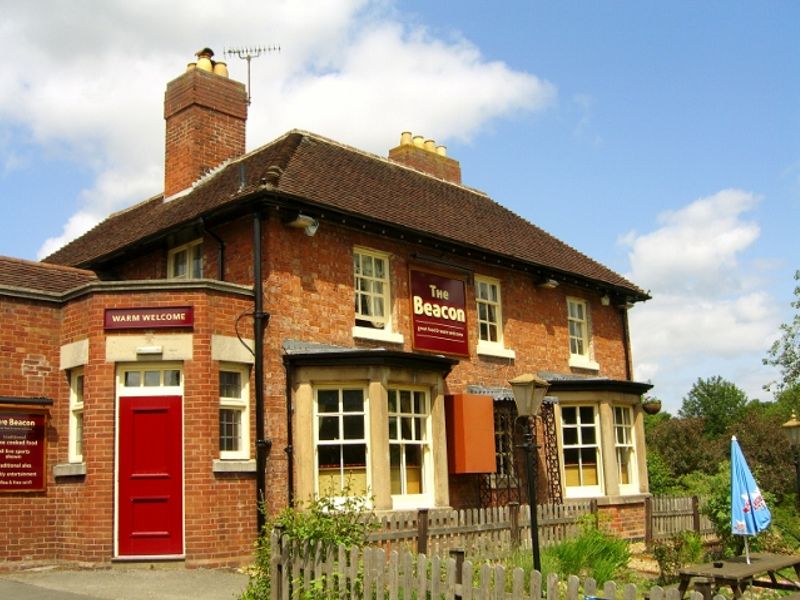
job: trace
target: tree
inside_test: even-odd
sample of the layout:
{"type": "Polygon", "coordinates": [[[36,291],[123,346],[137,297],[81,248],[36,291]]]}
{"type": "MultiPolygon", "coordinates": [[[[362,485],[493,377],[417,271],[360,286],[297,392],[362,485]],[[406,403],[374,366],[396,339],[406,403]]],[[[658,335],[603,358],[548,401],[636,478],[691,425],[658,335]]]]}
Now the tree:
{"type": "Polygon", "coordinates": [[[679,414],[682,418],[701,418],[705,420],[704,429],[706,434],[711,438],[715,438],[723,434],[736,419],[747,404],[748,399],[745,393],[734,384],[717,375],[706,379],[698,378],[683,401],[679,414]]]}
{"type": "MultiPolygon", "coordinates": [[[[725,455],[725,445],[723,440],[708,440],[704,431],[704,420],[696,418],[665,419],[647,434],[648,461],[651,450],[660,456],[670,473],[672,478],[678,478],[694,471],[699,471],[704,473],[713,472],[725,455]]],[[[657,468],[662,465],[652,465],[657,468]]]]}
{"type": "Polygon", "coordinates": [[[794,290],[795,299],[790,305],[797,310],[791,322],[780,325],[781,337],[774,342],[768,353],[768,357],[762,360],[764,364],[778,367],[781,373],[782,380],[764,387],[769,389],[774,385],[778,393],[789,387],[800,384],[800,270],[795,272],[794,278],[798,283],[794,290]]]}

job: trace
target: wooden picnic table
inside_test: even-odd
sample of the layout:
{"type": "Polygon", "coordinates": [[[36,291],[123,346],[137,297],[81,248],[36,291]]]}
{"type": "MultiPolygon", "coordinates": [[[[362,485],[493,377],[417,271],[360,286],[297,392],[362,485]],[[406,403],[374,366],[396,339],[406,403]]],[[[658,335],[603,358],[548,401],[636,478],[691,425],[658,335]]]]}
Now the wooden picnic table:
{"type": "Polygon", "coordinates": [[[683,598],[693,578],[700,578],[712,581],[715,588],[730,586],[735,598],[739,598],[748,585],[773,589],[800,590],[800,556],[762,553],[751,553],[749,565],[744,555],[724,560],[688,566],[679,570],[680,580],[679,591],[683,598]],[[782,570],[792,567],[796,578],[793,580],[777,573],[782,570]]]}

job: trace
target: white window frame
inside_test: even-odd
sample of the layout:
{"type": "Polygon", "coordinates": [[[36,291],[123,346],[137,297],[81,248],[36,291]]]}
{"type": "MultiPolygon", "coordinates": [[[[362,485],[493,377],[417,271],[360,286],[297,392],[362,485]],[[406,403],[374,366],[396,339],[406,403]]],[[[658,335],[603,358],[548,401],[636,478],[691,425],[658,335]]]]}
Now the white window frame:
{"type": "Polygon", "coordinates": [[[599,370],[599,365],[593,359],[592,337],[589,304],[585,299],[573,297],[567,297],[567,330],[569,353],[569,366],[586,369],[599,370]],[[577,308],[582,312],[582,316],[577,314],[577,308]],[[575,328],[579,328],[578,333],[574,332],[575,328]]]}
{"type": "Polygon", "coordinates": [[[502,308],[501,284],[498,279],[476,275],[474,281],[476,308],[476,319],[478,328],[477,337],[478,341],[477,348],[478,354],[508,358],[515,358],[515,352],[505,347],[504,342],[502,308]],[[494,328],[496,332],[496,340],[485,339],[483,334],[484,326],[488,329],[494,328]],[[482,307],[485,307],[486,318],[482,318],[482,307]],[[489,318],[490,313],[494,311],[494,319],[489,318]],[[492,289],[496,298],[492,299],[492,289]]]}
{"type": "Polygon", "coordinates": [[[639,492],[638,479],[638,467],[635,443],[634,412],[632,406],[622,405],[612,405],[616,464],[617,464],[618,482],[620,494],[633,494],[639,492]],[[627,453],[627,484],[623,483],[623,474],[624,462],[621,457],[623,453],[627,453]],[[623,416],[621,421],[619,416],[623,416]]]}
{"type": "Polygon", "coordinates": [[[391,386],[388,390],[387,407],[389,467],[390,471],[389,483],[393,509],[417,508],[432,505],[434,484],[430,396],[428,390],[419,387],[403,386],[391,386]],[[420,472],[422,493],[407,493],[407,484],[405,465],[405,455],[402,451],[406,446],[418,446],[421,450],[421,467],[420,472]],[[391,447],[401,447],[401,492],[392,494],[391,469],[391,447]],[[404,420],[411,426],[411,438],[403,438],[402,433],[403,429],[402,424],[404,420]],[[410,395],[409,410],[403,410],[401,396],[404,392],[410,395]],[[421,411],[417,411],[414,401],[418,396],[421,400],[421,411]],[[392,410],[392,394],[395,394],[394,410],[392,410]]]}
{"type": "MultiPolygon", "coordinates": [[[[222,382],[219,381],[219,424],[222,428],[222,410],[232,410],[238,412],[239,450],[219,450],[219,459],[224,460],[248,460],[250,456],[250,431],[249,406],[250,402],[249,381],[249,370],[247,366],[224,363],[219,366],[219,380],[224,372],[235,373],[239,375],[240,385],[239,394],[235,396],[222,396],[222,382]]],[[[220,429],[218,441],[221,445],[222,432],[220,429]]]]}
{"type": "Polygon", "coordinates": [[[352,262],[353,276],[354,318],[355,322],[352,331],[353,337],[370,339],[395,343],[404,343],[403,335],[394,331],[392,315],[393,311],[393,301],[391,287],[391,267],[389,254],[358,246],[353,248],[352,262]],[[383,315],[369,315],[359,312],[360,298],[363,296],[374,299],[381,298],[383,305],[383,315]],[[382,261],[384,265],[383,277],[376,277],[372,275],[364,275],[357,271],[365,258],[375,261],[382,261]],[[373,292],[373,287],[378,284],[382,285],[382,293],[378,294],[373,292]],[[357,321],[369,321],[372,326],[358,324],[357,321]],[[371,289],[359,290],[363,286],[371,289]]]}
{"type": "Polygon", "coordinates": [[[191,280],[203,278],[203,240],[200,238],[179,246],[169,249],[167,257],[167,279],[191,280]],[[186,271],[181,274],[176,274],[176,262],[177,256],[185,252],[186,256],[186,271]],[[199,252],[199,274],[195,273],[193,269],[195,254],[199,252]]]}
{"type": "MultiPolygon", "coordinates": [[[[319,465],[319,446],[339,446],[359,444],[363,443],[365,447],[365,494],[362,498],[369,504],[371,485],[371,465],[369,399],[368,391],[365,386],[341,384],[343,385],[327,385],[315,387],[314,391],[313,414],[314,444],[314,490],[317,497],[321,495],[329,495],[326,490],[320,490],[319,465]],[[345,439],[341,436],[343,432],[344,416],[362,415],[364,438],[349,438],[345,439]],[[339,438],[332,440],[320,440],[320,416],[332,417],[337,415],[339,422],[339,438]],[[319,408],[319,393],[334,390],[338,392],[339,410],[335,412],[320,413],[319,408]],[[360,390],[363,400],[363,411],[343,411],[343,392],[360,390]]],[[[340,462],[340,488],[348,484],[343,466],[340,462]]],[[[334,499],[344,497],[332,495],[334,499]]]]}
{"type": "Polygon", "coordinates": [[[84,458],[83,450],[84,444],[84,403],[85,377],[83,369],[73,369],[70,374],[69,424],[68,437],[68,463],[84,463],[84,458]]]}
{"type": "MultiPolygon", "coordinates": [[[[600,425],[600,404],[576,404],[560,407],[560,419],[561,433],[559,441],[561,453],[562,479],[566,498],[571,498],[595,497],[604,495],[604,472],[602,432],[600,425]],[[596,461],[597,483],[586,485],[568,485],[566,469],[566,451],[571,450],[578,450],[580,455],[582,449],[594,449],[596,461]],[[582,429],[591,426],[594,430],[595,443],[584,442],[582,429]],[[565,431],[570,429],[576,430],[577,444],[565,444],[565,431]],[[591,423],[582,421],[581,409],[591,408],[593,417],[591,423]],[[575,409],[576,415],[576,422],[567,424],[564,417],[564,412],[575,409]]],[[[582,477],[582,467],[579,467],[579,473],[582,477]]],[[[582,456],[579,460],[579,465],[583,463],[582,456]]]]}

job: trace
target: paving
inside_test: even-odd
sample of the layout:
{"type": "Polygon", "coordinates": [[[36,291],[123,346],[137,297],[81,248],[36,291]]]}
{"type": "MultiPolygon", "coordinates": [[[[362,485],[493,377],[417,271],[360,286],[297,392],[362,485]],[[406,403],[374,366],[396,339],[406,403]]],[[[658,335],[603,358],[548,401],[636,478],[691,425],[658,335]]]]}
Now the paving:
{"type": "Polygon", "coordinates": [[[28,570],[0,573],[0,600],[235,600],[247,585],[247,575],[229,570],[187,569],[125,569],[121,568],[82,570],[69,570],[58,568],[41,568],[28,570]]]}

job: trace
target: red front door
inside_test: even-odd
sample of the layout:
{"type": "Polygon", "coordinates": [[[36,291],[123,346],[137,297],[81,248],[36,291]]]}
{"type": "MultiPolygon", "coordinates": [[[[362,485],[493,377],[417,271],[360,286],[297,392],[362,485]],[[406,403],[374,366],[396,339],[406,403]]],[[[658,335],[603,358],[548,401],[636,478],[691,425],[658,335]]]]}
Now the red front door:
{"type": "Polygon", "coordinates": [[[120,398],[119,443],[118,555],[124,556],[183,555],[182,417],[182,400],[180,396],[122,397],[120,398]]]}

